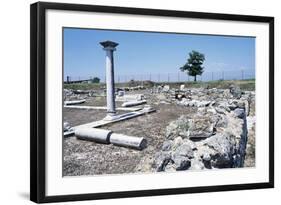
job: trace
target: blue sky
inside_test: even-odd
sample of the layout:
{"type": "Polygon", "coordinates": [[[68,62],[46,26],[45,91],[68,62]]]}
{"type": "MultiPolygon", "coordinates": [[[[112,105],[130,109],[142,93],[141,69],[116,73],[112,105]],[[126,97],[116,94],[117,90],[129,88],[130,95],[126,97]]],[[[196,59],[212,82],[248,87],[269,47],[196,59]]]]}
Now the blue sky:
{"type": "Polygon", "coordinates": [[[76,78],[80,77],[97,76],[104,79],[105,73],[105,52],[99,42],[109,40],[119,43],[117,47],[117,51],[114,52],[115,76],[151,75],[154,76],[159,74],[164,75],[171,72],[171,76],[180,72],[179,68],[184,65],[188,57],[188,53],[194,50],[198,51],[204,54],[206,59],[204,63],[205,71],[203,77],[213,72],[216,75],[233,76],[239,78],[243,69],[243,75],[250,77],[254,77],[255,67],[255,38],[251,37],[237,37],[225,36],[203,35],[179,34],[143,32],[114,31],[108,30],[80,29],[64,28],[64,77],[69,76],[76,78]]]}

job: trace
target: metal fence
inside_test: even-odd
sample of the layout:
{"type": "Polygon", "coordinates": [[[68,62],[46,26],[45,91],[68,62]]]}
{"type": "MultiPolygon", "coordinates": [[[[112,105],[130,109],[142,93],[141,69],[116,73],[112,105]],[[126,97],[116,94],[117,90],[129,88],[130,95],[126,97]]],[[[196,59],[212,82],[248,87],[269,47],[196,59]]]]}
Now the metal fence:
{"type": "MultiPolygon", "coordinates": [[[[183,72],[179,72],[175,73],[157,73],[141,74],[121,75],[115,74],[115,83],[123,83],[128,82],[132,80],[137,81],[144,81],[163,82],[182,82],[193,81],[195,77],[190,76],[183,72]]],[[[197,81],[206,81],[229,80],[238,80],[255,79],[255,70],[227,70],[225,71],[219,71],[205,72],[201,75],[197,75],[197,81]]],[[[105,76],[91,75],[93,76],[65,76],[65,83],[70,83],[90,81],[95,77],[99,78],[101,83],[105,83],[106,78],[105,76]]]]}

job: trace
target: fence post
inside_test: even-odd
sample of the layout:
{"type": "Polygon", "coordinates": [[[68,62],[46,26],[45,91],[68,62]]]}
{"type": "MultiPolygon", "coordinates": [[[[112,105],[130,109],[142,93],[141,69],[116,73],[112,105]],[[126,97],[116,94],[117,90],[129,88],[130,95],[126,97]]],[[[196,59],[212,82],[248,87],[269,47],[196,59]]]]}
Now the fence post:
{"type": "Polygon", "coordinates": [[[168,72],[168,82],[170,82],[170,76],[168,72]]]}
{"type": "Polygon", "coordinates": [[[212,74],[212,82],[214,80],[213,75],[213,71],[212,74]]]}
{"type": "Polygon", "coordinates": [[[160,74],[158,74],[158,82],[160,82],[160,74]]]}
{"type": "Polygon", "coordinates": [[[178,71],[178,82],[180,82],[180,73],[178,71]]]}

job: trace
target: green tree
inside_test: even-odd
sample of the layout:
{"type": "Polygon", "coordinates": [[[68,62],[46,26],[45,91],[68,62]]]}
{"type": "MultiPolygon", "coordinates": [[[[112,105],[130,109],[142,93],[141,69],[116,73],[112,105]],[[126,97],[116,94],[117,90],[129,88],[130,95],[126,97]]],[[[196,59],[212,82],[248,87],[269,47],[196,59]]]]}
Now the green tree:
{"type": "Polygon", "coordinates": [[[201,75],[204,71],[204,67],[202,66],[205,59],[205,58],[204,54],[198,52],[193,50],[193,51],[189,53],[189,58],[187,59],[187,63],[179,69],[183,72],[187,72],[188,75],[194,77],[194,81],[198,80],[196,78],[197,75],[201,75]]]}
{"type": "Polygon", "coordinates": [[[92,80],[92,83],[100,83],[100,78],[96,77],[95,76],[92,80]]]}

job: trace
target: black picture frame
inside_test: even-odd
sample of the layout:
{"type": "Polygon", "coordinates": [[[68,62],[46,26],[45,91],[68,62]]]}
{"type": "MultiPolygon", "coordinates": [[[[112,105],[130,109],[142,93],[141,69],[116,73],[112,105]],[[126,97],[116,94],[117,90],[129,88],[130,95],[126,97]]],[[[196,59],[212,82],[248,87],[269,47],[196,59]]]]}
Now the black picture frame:
{"type": "Polygon", "coordinates": [[[39,2],[31,5],[30,10],[30,199],[35,202],[39,203],[84,200],[91,200],[115,198],[148,196],[192,193],[205,192],[212,192],[236,190],[270,188],[274,188],[274,18],[272,17],[210,13],[168,10],[164,10],[103,6],[75,4],[55,3],[39,2]],[[45,75],[46,71],[45,65],[46,61],[45,56],[45,37],[46,33],[45,29],[46,9],[75,11],[98,12],[145,15],[188,18],[203,19],[255,22],[261,22],[269,24],[269,109],[269,181],[261,183],[254,183],[234,185],[209,186],[186,188],[178,188],[151,190],[130,191],[120,192],[96,193],[50,196],[46,196],[46,167],[45,163],[46,153],[46,130],[45,126],[46,106],[46,99],[45,92],[46,84],[45,75]]]}

